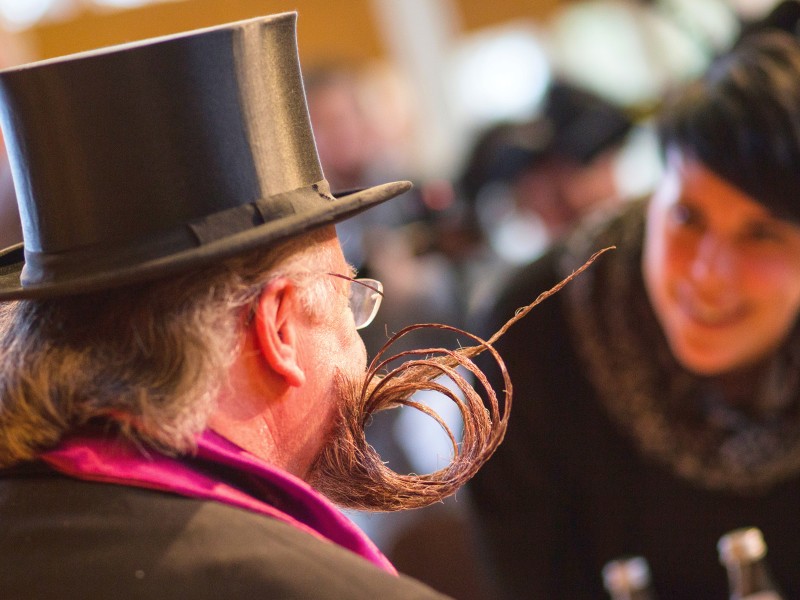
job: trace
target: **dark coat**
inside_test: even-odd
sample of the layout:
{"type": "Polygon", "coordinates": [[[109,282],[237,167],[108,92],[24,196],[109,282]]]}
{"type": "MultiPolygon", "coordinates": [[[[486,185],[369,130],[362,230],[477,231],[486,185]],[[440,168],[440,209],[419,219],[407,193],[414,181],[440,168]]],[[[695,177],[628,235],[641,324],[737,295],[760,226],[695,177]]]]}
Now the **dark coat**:
{"type": "Polygon", "coordinates": [[[327,599],[424,599],[445,598],[408,577],[393,577],[352,552],[316,538],[283,522],[224,504],[128,486],[85,482],[59,475],[40,465],[0,477],[0,599],[90,599],[94,598],[147,599],[327,599]]]}
{"type": "MultiPolygon", "coordinates": [[[[763,531],[773,572],[789,598],[800,598],[800,473],[763,490],[750,493],[708,489],[676,475],[672,469],[644,455],[624,430],[611,418],[589,376],[587,366],[576,345],[582,334],[568,322],[566,288],[537,307],[496,345],[506,362],[515,393],[508,431],[504,443],[470,484],[478,519],[497,574],[505,580],[513,599],[572,600],[607,599],[600,572],[607,561],[626,555],[642,555],[649,561],[659,599],[666,600],[728,600],[726,574],[717,557],[717,538],[737,527],[759,526],[763,531]]],[[[519,272],[504,292],[484,325],[488,333],[564,277],[557,265],[563,249],[556,248],[540,260],[519,272]]],[[[596,305],[581,307],[593,318],[602,318],[596,305]]],[[[618,260],[612,252],[598,260],[618,260]]]]}

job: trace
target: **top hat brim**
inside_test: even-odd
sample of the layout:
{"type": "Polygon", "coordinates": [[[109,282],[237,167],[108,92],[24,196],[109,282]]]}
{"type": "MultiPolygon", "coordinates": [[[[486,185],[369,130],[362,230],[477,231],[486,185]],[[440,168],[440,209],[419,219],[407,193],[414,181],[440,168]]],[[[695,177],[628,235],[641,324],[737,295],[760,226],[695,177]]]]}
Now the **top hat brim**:
{"type": "MultiPolygon", "coordinates": [[[[413,185],[407,181],[398,181],[372,187],[332,199],[315,208],[268,221],[248,228],[223,235],[205,243],[199,241],[193,247],[171,251],[159,256],[136,261],[118,264],[113,261],[101,268],[81,273],[72,273],[54,280],[25,283],[23,273],[26,264],[24,244],[18,244],[0,252],[0,301],[23,299],[39,299],[81,294],[150,281],[201,268],[213,263],[251,250],[267,247],[327,225],[333,225],[409,190],[413,185]]],[[[97,249],[89,249],[96,255],[97,249]]]]}

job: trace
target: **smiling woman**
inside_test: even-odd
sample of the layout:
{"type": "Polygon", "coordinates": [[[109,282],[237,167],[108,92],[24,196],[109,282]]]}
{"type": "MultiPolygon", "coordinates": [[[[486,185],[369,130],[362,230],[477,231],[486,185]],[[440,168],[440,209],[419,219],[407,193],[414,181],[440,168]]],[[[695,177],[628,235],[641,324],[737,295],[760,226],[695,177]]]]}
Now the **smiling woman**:
{"type": "Polygon", "coordinates": [[[672,151],[665,178],[649,205],[643,260],[644,281],[653,307],[674,355],[688,369],[702,375],[715,375],[756,363],[780,346],[789,333],[800,309],[800,226],[774,217],[763,204],[722,179],[702,163],[672,151]]]}
{"type": "Polygon", "coordinates": [[[748,34],[728,55],[720,57],[703,77],[669,100],[659,118],[659,135],[667,169],[650,201],[632,203],[603,220],[585,224],[573,237],[516,275],[498,300],[486,331],[600,247],[618,247],[498,343],[516,392],[514,413],[503,446],[472,482],[475,504],[512,597],[587,600],[604,597],[601,574],[604,564],[625,555],[643,556],[650,565],[656,595],[673,600],[728,598],[726,575],[717,560],[717,540],[731,529],[756,526],[763,531],[776,579],[788,598],[800,597],[800,578],[795,561],[800,552],[800,346],[800,201],[800,43],[786,33],[748,34]]]}

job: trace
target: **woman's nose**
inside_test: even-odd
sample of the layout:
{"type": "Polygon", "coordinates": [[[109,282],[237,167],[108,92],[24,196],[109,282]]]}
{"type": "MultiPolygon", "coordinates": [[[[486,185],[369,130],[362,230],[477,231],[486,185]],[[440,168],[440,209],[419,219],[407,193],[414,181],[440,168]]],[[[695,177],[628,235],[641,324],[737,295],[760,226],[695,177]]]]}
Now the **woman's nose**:
{"type": "Polygon", "coordinates": [[[698,283],[716,283],[730,280],[735,271],[735,251],[729,242],[714,234],[705,234],[697,245],[695,254],[691,264],[691,276],[698,283]]]}

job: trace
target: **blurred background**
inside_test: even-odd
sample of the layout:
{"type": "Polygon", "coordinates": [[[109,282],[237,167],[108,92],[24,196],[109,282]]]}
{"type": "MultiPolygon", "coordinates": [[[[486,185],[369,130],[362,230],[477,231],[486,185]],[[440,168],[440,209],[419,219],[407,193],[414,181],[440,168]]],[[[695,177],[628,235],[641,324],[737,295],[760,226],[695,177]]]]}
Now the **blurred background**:
{"type": "MultiPolygon", "coordinates": [[[[510,206],[470,207],[467,217],[458,205],[466,193],[474,204],[484,183],[509,183],[518,173],[497,173],[497,165],[471,165],[490,171],[484,175],[473,173],[465,191],[463,177],[481,136],[498,124],[531,120],[545,111],[548,88],[557,79],[591,92],[612,103],[641,126],[669,86],[698,74],[713,54],[728,47],[743,24],[771,11],[776,0],[401,0],[99,0],[0,0],[0,65],[9,66],[99,47],[288,10],[299,11],[299,48],[304,71],[333,88],[331,75],[340,76],[338,98],[328,93],[314,116],[319,135],[338,139],[336,152],[320,148],[326,174],[334,186],[356,187],[387,174],[415,180],[422,205],[409,207],[401,216],[407,221],[444,217],[450,224],[474,220],[500,222],[507,227],[491,234],[492,249],[511,262],[526,261],[540,246],[543,229],[520,249],[515,234],[529,237],[537,228],[507,223],[510,206]]],[[[657,177],[658,162],[649,154],[646,127],[637,127],[614,162],[614,183],[624,197],[645,193],[657,177]]],[[[462,228],[438,243],[461,245],[466,235],[462,228]]],[[[355,262],[368,241],[352,241],[355,262]]],[[[543,144],[540,139],[525,144],[543,144]]]]}
{"type": "MultiPolygon", "coordinates": [[[[415,191],[339,226],[346,255],[362,274],[383,280],[387,295],[376,323],[362,332],[370,355],[375,355],[389,335],[412,323],[439,322],[468,328],[512,269],[530,261],[581,220],[618,203],[647,194],[661,173],[649,120],[669,90],[701,73],[712,57],[730,47],[742,29],[774,10],[775,0],[179,0],[0,0],[0,65],[6,67],[95,48],[289,10],[297,10],[299,50],[320,159],[332,189],[342,191],[393,179],[414,180],[415,191]]],[[[401,569],[460,599],[493,597],[492,588],[471,548],[467,489],[443,505],[399,515],[351,515],[401,569]]],[[[452,452],[447,439],[430,419],[404,409],[376,416],[369,439],[393,469],[406,472],[428,473],[449,463],[452,452]]],[[[21,240],[7,165],[0,160],[0,247],[21,240]]],[[[394,351],[464,343],[422,330],[395,346],[394,351]]],[[[458,434],[460,417],[453,403],[441,398],[419,398],[435,407],[458,434]]]]}
{"type": "MultiPolygon", "coordinates": [[[[542,101],[549,79],[557,73],[635,111],[647,110],[673,81],[691,76],[701,70],[711,54],[730,43],[743,19],[751,19],[770,9],[775,0],[495,0],[489,3],[482,0],[192,0],[0,0],[0,21],[7,35],[2,61],[7,65],[292,9],[300,13],[299,42],[302,64],[306,71],[334,65],[373,70],[373,104],[379,102],[396,117],[388,122],[374,114],[383,135],[405,145],[403,151],[413,150],[402,167],[423,178],[445,177],[457,171],[476,132],[491,121],[528,118],[542,101]]],[[[632,187],[646,185],[648,174],[637,171],[632,187]]]]}
{"type": "MultiPolygon", "coordinates": [[[[495,262],[517,264],[536,256],[563,227],[547,220],[572,218],[540,203],[535,211],[523,197],[550,184],[526,176],[532,157],[582,118],[580,106],[555,117],[548,112],[548,91],[555,80],[588,91],[619,110],[635,124],[610,166],[615,195],[630,197],[646,193],[658,176],[659,167],[647,128],[647,118],[669,87],[699,73],[713,54],[728,47],[743,25],[771,11],[776,0],[407,0],[0,0],[0,65],[5,66],[287,10],[299,11],[299,49],[304,71],[320,91],[310,104],[323,166],[334,188],[342,189],[363,186],[388,177],[411,179],[417,184],[416,198],[376,218],[387,225],[412,225],[412,255],[435,249],[457,267],[454,285],[467,284],[467,296],[458,310],[470,310],[492,286],[495,262]],[[545,125],[520,132],[515,124],[539,119],[545,125]]],[[[360,267],[373,240],[361,237],[362,223],[346,233],[350,259],[360,267]]],[[[0,222],[0,244],[20,235],[12,226],[0,222]]],[[[381,245],[401,243],[378,235],[381,245]]],[[[580,149],[580,162],[588,160],[580,149]]]]}

